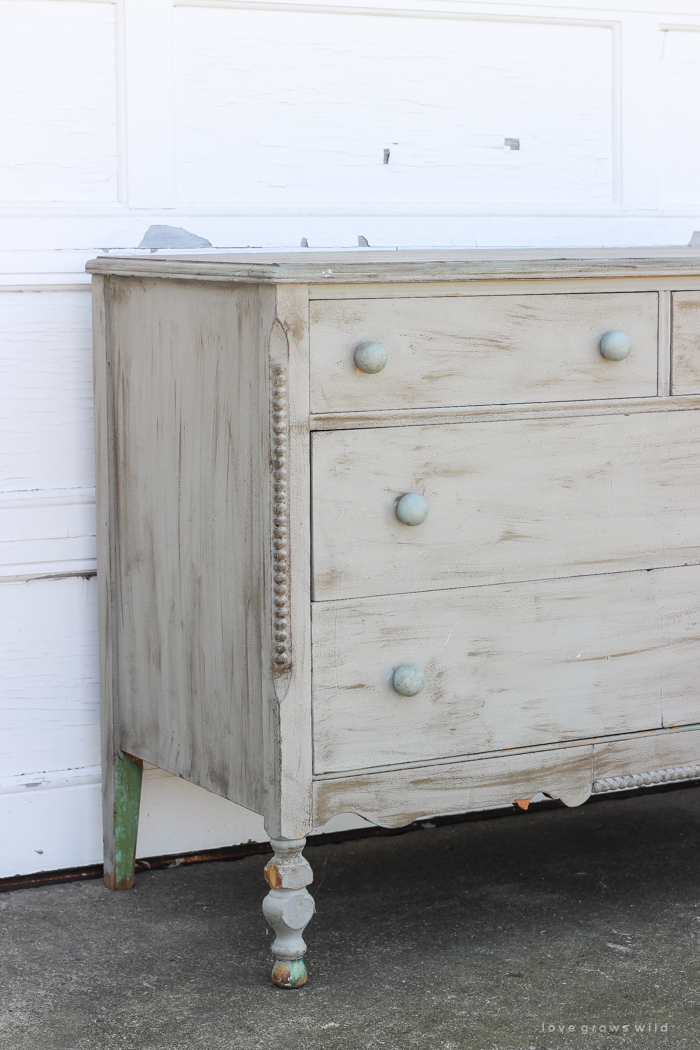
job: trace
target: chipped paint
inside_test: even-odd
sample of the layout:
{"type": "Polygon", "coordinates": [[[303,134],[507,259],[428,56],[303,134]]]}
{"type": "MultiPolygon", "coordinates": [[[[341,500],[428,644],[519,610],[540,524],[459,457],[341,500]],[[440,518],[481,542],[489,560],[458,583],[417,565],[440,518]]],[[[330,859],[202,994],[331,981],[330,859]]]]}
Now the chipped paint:
{"type": "Polygon", "coordinates": [[[263,874],[266,881],[272,889],[282,888],[283,882],[278,866],[271,863],[265,867],[263,874]]]}
{"type": "Polygon", "coordinates": [[[126,754],[117,753],[115,757],[114,770],[114,871],[105,867],[104,876],[105,883],[111,890],[124,890],[133,887],[135,857],[142,778],[142,761],[126,754]]]}
{"type": "Polygon", "coordinates": [[[307,972],[303,959],[298,959],[275,963],[272,972],[272,980],[278,987],[287,988],[296,988],[305,984],[308,976],[307,972]]]}

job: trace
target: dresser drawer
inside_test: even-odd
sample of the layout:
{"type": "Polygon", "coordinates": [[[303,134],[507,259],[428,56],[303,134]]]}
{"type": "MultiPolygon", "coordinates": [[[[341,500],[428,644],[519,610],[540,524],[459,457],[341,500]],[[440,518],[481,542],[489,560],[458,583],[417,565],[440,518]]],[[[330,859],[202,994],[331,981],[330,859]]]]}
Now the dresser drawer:
{"type": "Polygon", "coordinates": [[[320,301],[310,303],[311,411],[318,413],[378,410],[411,407],[431,407],[655,396],[657,387],[658,295],[654,293],[508,295],[320,301]],[[386,348],[387,360],[382,371],[367,375],[357,368],[353,353],[363,341],[377,341],[386,348]],[[600,338],[610,330],[625,330],[632,342],[632,351],[624,361],[609,361],[600,354],[600,338]]]}
{"type": "Polygon", "coordinates": [[[561,577],[700,562],[700,414],[692,411],[666,412],[500,421],[327,432],[313,434],[313,575],[315,600],[449,588],[472,584],[561,577]],[[427,500],[428,516],[421,525],[403,524],[397,516],[397,500],[409,492],[427,500]]]}
{"type": "Polygon", "coordinates": [[[673,394],[700,394],[700,292],[675,292],[672,296],[672,355],[671,390],[673,394]]]}
{"type": "Polygon", "coordinates": [[[700,616],[700,570],[699,566],[502,586],[491,586],[318,604],[313,607],[313,717],[316,773],[373,767],[661,727],[662,703],[684,707],[688,721],[700,721],[697,681],[700,616]],[[392,686],[393,671],[402,664],[416,665],[424,675],[425,687],[415,696],[400,696],[392,686]]]}

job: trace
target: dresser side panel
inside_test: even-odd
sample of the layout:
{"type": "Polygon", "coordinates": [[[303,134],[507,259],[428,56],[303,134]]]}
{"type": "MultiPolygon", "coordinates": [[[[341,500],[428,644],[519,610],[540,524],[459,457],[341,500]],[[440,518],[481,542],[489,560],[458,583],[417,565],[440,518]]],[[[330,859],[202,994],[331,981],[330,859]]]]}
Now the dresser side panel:
{"type": "Polygon", "coordinates": [[[114,435],[116,455],[115,519],[119,585],[118,606],[120,725],[122,749],[252,809],[262,810],[265,779],[265,707],[269,703],[271,647],[269,577],[269,413],[267,343],[274,318],[274,288],[140,279],[113,279],[111,298],[114,383],[114,435]]]}

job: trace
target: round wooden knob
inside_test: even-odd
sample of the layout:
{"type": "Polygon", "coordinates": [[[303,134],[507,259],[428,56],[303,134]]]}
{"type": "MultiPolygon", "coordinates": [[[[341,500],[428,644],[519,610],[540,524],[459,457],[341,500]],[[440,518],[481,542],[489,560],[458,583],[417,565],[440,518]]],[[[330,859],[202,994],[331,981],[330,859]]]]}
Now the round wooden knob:
{"type": "Polygon", "coordinates": [[[359,344],[355,350],[354,357],[356,366],[363,372],[367,374],[375,374],[383,370],[387,363],[388,355],[385,347],[380,343],[372,341],[368,341],[359,344]]]}
{"type": "Polygon", "coordinates": [[[621,361],[628,357],[632,348],[631,338],[625,332],[613,330],[604,334],[600,341],[600,351],[603,357],[611,361],[621,361]]]}
{"type": "Polygon", "coordinates": [[[400,695],[408,697],[415,696],[423,690],[425,683],[425,678],[421,669],[415,665],[403,664],[398,667],[394,672],[392,681],[394,690],[400,695]]]}
{"type": "Polygon", "coordinates": [[[403,523],[410,526],[417,526],[423,523],[427,518],[429,511],[429,506],[427,501],[423,496],[413,493],[408,493],[401,497],[396,508],[396,514],[399,520],[403,523]]]}

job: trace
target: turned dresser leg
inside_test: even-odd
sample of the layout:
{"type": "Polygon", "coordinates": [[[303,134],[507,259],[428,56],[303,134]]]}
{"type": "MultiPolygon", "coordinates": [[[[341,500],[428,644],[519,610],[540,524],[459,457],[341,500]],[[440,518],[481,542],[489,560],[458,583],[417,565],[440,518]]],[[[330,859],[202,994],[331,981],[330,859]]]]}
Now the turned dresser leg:
{"type": "Polygon", "coordinates": [[[314,900],[305,887],[313,881],[312,869],[302,854],[306,839],[271,839],[274,855],[264,868],[264,876],[271,889],[263,901],[263,910],[266,920],[277,935],[271,947],[274,960],[272,979],[278,986],[288,988],[299,987],[307,981],[307,973],[303,958],[306,948],[302,935],[315,910],[314,900]]]}
{"type": "Polygon", "coordinates": [[[103,769],[103,826],[104,848],[104,879],[107,887],[113,890],[130,889],[133,885],[142,777],[142,762],[118,751],[103,769]]]}

